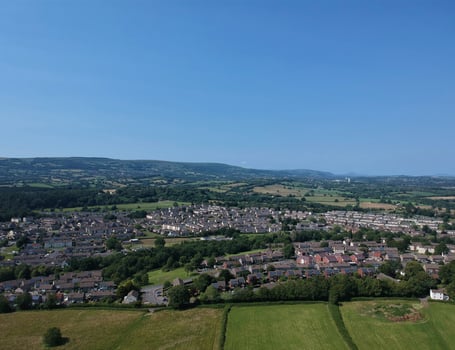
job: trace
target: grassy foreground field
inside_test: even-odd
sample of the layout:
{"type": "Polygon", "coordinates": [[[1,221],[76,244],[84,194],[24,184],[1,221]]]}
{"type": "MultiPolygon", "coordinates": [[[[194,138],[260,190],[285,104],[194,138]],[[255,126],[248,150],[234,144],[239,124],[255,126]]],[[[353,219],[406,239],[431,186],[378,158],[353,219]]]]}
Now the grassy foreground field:
{"type": "Polygon", "coordinates": [[[206,350],[217,349],[221,322],[222,309],[196,309],[179,312],[167,311],[152,314],[141,311],[103,310],[67,310],[22,312],[0,315],[0,333],[2,337],[0,344],[1,350],[34,349],[43,349],[42,336],[49,327],[60,327],[63,336],[69,338],[69,343],[57,348],[62,350],[73,349],[101,350],[110,349],[128,350],[135,349],[195,349],[206,350]]]}
{"type": "Polygon", "coordinates": [[[226,337],[225,350],[247,349],[251,350],[280,349],[286,350],[295,349],[348,349],[338,331],[334,322],[329,314],[327,304],[298,304],[294,305],[246,306],[234,306],[229,314],[226,337]]]}
{"type": "MultiPolygon", "coordinates": [[[[58,348],[63,350],[72,349],[126,349],[175,349],[202,350],[219,349],[222,325],[222,308],[198,308],[182,311],[165,310],[151,314],[143,310],[107,310],[83,308],[46,311],[17,312],[10,314],[0,314],[0,350],[43,349],[42,336],[49,327],[59,327],[64,337],[68,337],[70,342],[58,348]]],[[[420,350],[433,349],[455,349],[455,304],[430,303],[426,308],[417,301],[397,300],[376,300],[344,303],[340,308],[346,328],[359,350],[376,349],[420,350]],[[387,319],[408,314],[409,309],[416,318],[402,321],[387,319]]],[[[348,349],[325,303],[312,304],[234,305],[228,317],[224,349],[229,350],[246,349],[250,350],[285,349],[322,349],[331,350],[348,349]]]]}
{"type": "Polygon", "coordinates": [[[455,305],[432,303],[427,307],[422,307],[419,302],[399,301],[368,301],[344,303],[340,309],[347,329],[359,349],[411,349],[416,350],[423,349],[455,349],[455,305]],[[381,310],[396,309],[401,306],[407,305],[419,313],[422,318],[412,321],[392,321],[386,318],[381,310]]]}

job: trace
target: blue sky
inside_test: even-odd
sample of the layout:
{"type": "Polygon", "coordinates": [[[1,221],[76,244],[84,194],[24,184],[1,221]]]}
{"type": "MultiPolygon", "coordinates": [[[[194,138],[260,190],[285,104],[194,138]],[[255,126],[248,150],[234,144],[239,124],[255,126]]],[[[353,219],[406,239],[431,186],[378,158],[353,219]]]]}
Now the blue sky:
{"type": "Polygon", "coordinates": [[[0,1],[0,157],[65,156],[98,156],[122,159],[152,159],[199,162],[218,162],[263,169],[315,169],[340,173],[425,175],[430,174],[455,174],[455,4],[451,1],[348,1],[269,1],[235,0],[229,1],[165,0],[161,1],[31,0],[0,1]]]}

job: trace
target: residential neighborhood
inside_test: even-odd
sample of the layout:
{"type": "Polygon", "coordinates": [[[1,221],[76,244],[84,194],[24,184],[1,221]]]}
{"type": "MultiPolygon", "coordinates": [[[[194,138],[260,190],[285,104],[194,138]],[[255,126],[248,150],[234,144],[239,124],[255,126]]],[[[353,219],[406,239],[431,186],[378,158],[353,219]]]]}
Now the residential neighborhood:
{"type": "MultiPolygon", "coordinates": [[[[27,238],[21,250],[12,252],[12,256],[0,261],[0,266],[44,266],[65,268],[71,259],[98,256],[106,256],[114,252],[106,247],[107,238],[114,237],[122,243],[140,242],[146,231],[168,237],[185,236],[217,231],[223,228],[235,229],[241,232],[267,233],[280,231],[283,220],[291,219],[298,223],[294,227],[301,230],[329,230],[336,226],[355,232],[362,227],[394,232],[403,231],[415,236],[419,235],[418,229],[425,225],[440,234],[438,227],[440,220],[429,218],[406,219],[395,215],[332,211],[321,214],[287,210],[281,211],[265,208],[228,208],[210,205],[183,206],[149,212],[145,219],[131,219],[123,212],[115,212],[115,219],[107,218],[105,214],[84,212],[61,214],[52,214],[38,218],[15,218],[0,224],[0,239],[8,242],[2,251],[15,244],[23,237],[27,238]]],[[[448,252],[444,254],[435,254],[436,243],[430,244],[411,242],[406,253],[400,253],[397,248],[388,247],[385,241],[355,241],[346,237],[341,240],[294,242],[294,258],[285,258],[283,251],[279,246],[252,253],[216,257],[214,266],[209,266],[207,258],[198,268],[199,273],[208,273],[216,278],[222,270],[228,270],[234,278],[226,282],[220,280],[212,285],[221,292],[249,286],[270,286],[288,279],[303,279],[318,276],[329,277],[338,274],[357,274],[361,276],[376,276],[382,264],[388,261],[398,261],[404,269],[409,261],[418,261],[431,278],[438,279],[440,266],[455,259],[455,245],[447,245],[448,252]]],[[[116,299],[116,286],[114,282],[103,280],[102,270],[94,271],[66,272],[58,275],[34,276],[28,279],[11,280],[0,282],[0,290],[13,304],[16,296],[24,292],[30,292],[36,305],[44,303],[49,294],[54,294],[59,303],[68,304],[116,299]]],[[[123,303],[135,302],[140,298],[139,294],[131,293],[124,297],[123,303]]],[[[144,298],[145,303],[165,303],[162,298],[144,298]]],[[[215,238],[203,236],[203,240],[215,238]]],[[[444,234],[453,235],[452,231],[444,234]]]]}

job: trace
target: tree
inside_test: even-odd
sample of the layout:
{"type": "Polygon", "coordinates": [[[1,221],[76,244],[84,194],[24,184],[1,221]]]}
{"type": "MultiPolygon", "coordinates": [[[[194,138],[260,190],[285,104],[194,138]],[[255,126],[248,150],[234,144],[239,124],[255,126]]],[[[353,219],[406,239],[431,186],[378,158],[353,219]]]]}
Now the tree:
{"type": "Polygon", "coordinates": [[[0,296],[0,314],[3,313],[9,313],[13,311],[13,310],[10,305],[8,301],[5,296],[1,295],[0,296]]]}
{"type": "Polygon", "coordinates": [[[194,264],[190,262],[190,263],[185,264],[184,269],[188,276],[195,268],[195,265],[194,264]]]}
{"type": "Polygon", "coordinates": [[[294,247],[292,243],[290,243],[285,245],[283,250],[284,256],[287,259],[293,258],[294,256],[295,251],[294,247]]]}
{"type": "Polygon", "coordinates": [[[397,260],[389,260],[387,261],[379,267],[379,271],[385,274],[394,278],[396,277],[396,275],[397,271],[401,269],[401,263],[397,260]]]}
{"type": "Polygon", "coordinates": [[[109,250],[114,250],[119,251],[122,249],[122,245],[120,241],[116,238],[115,237],[111,237],[106,240],[106,248],[109,250]]]}
{"type": "Polygon", "coordinates": [[[122,298],[126,296],[131,290],[134,290],[139,291],[140,289],[139,287],[133,280],[129,279],[119,284],[118,288],[116,293],[118,298],[122,298]]]}
{"type": "Polygon", "coordinates": [[[227,284],[229,281],[229,280],[234,278],[234,277],[230,272],[230,271],[225,269],[221,271],[219,275],[219,280],[224,280],[227,284]]]}
{"type": "Polygon", "coordinates": [[[18,295],[16,299],[16,303],[17,307],[21,310],[28,310],[32,308],[32,298],[30,294],[28,293],[23,293],[19,295],[18,295]]]}
{"type": "Polygon", "coordinates": [[[16,240],[16,246],[20,249],[24,248],[26,244],[30,242],[30,241],[26,235],[24,235],[22,236],[16,240]]]}
{"type": "Polygon", "coordinates": [[[442,266],[441,267],[439,271],[439,279],[440,277],[442,283],[445,284],[449,284],[453,282],[455,282],[455,260],[454,260],[449,263],[442,266]]]}
{"type": "Polygon", "coordinates": [[[17,279],[30,279],[31,277],[31,270],[29,265],[21,264],[16,268],[15,273],[17,279]]]}
{"type": "Polygon", "coordinates": [[[446,254],[450,251],[446,244],[444,242],[440,242],[435,248],[435,254],[438,255],[446,254]]]}
{"type": "Polygon", "coordinates": [[[156,248],[164,248],[165,244],[166,244],[165,239],[162,237],[158,237],[157,239],[156,237],[154,244],[156,248]]]}
{"type": "Polygon", "coordinates": [[[44,308],[47,309],[54,309],[58,307],[57,302],[58,302],[57,299],[56,295],[54,293],[50,293],[48,294],[47,294],[45,303],[43,305],[44,308]]]}
{"type": "Polygon", "coordinates": [[[177,309],[182,309],[188,305],[189,303],[190,298],[190,294],[188,290],[185,286],[181,285],[170,288],[168,291],[169,301],[169,306],[170,306],[177,309]]]}
{"type": "Polygon", "coordinates": [[[210,275],[206,274],[201,274],[199,277],[194,280],[194,285],[199,292],[201,293],[205,291],[206,289],[214,280],[210,275]]]}
{"type": "Polygon", "coordinates": [[[422,272],[425,272],[422,266],[419,262],[415,261],[411,261],[407,263],[404,271],[405,273],[404,279],[407,280],[413,277],[422,272]]]}
{"type": "Polygon", "coordinates": [[[200,298],[202,302],[217,302],[221,299],[219,291],[214,287],[210,285],[210,286],[207,287],[205,292],[202,294],[200,298]]]}
{"type": "Polygon", "coordinates": [[[216,258],[213,256],[212,256],[208,258],[207,261],[207,266],[211,268],[213,268],[215,266],[216,262],[216,258]]]}
{"type": "Polygon", "coordinates": [[[65,340],[62,336],[60,329],[56,327],[52,327],[47,330],[43,337],[43,342],[45,346],[50,347],[54,347],[65,344],[65,340]]]}

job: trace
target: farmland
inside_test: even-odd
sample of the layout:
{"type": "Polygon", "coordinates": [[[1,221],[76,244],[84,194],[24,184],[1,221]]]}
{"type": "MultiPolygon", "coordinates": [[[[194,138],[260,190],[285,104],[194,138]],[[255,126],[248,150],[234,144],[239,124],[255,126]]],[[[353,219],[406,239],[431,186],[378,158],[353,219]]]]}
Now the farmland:
{"type": "Polygon", "coordinates": [[[172,311],[167,311],[151,314],[140,311],[117,311],[80,309],[70,310],[21,312],[0,315],[0,332],[2,336],[1,348],[5,350],[14,349],[42,349],[42,336],[48,328],[56,326],[60,328],[63,336],[69,338],[69,343],[58,348],[63,350],[68,349],[146,349],[217,349],[220,327],[222,309],[201,309],[178,312],[172,311]]]}
{"type": "Polygon", "coordinates": [[[266,306],[247,306],[233,307],[229,315],[227,329],[225,350],[246,349],[321,349],[325,348],[332,349],[348,349],[338,331],[334,322],[331,318],[326,304],[315,304],[280,305],[266,306]]]}
{"type": "MultiPolygon", "coordinates": [[[[0,315],[1,348],[5,350],[14,349],[42,349],[42,336],[49,327],[59,327],[64,337],[70,340],[59,349],[187,349],[192,350],[219,349],[222,324],[222,308],[198,308],[182,311],[167,310],[151,313],[138,309],[112,310],[79,308],[49,311],[26,311],[0,315]]],[[[375,300],[346,302],[340,308],[346,328],[359,350],[368,349],[455,349],[455,304],[431,303],[425,307],[417,300],[375,300]]],[[[233,305],[228,317],[226,337],[224,345],[225,350],[238,349],[348,349],[325,303],[302,304],[266,304],[233,305]]]]}
{"type": "Polygon", "coordinates": [[[425,349],[455,349],[455,306],[436,303],[430,303],[429,307],[423,308],[418,302],[376,301],[369,302],[354,302],[344,303],[340,309],[347,329],[359,349],[425,349]],[[410,309],[409,316],[415,311],[421,315],[414,320],[409,321],[398,321],[401,308],[403,311],[403,306],[410,309]]]}
{"type": "MultiPolygon", "coordinates": [[[[179,205],[186,205],[190,203],[184,202],[177,202],[171,201],[165,200],[167,201],[149,202],[142,202],[123,204],[115,204],[116,210],[129,211],[142,210],[149,211],[153,210],[173,207],[176,203],[179,205]]],[[[98,209],[102,211],[111,211],[112,205],[107,206],[90,206],[86,209],[90,210],[98,209]]],[[[65,212],[69,212],[80,211],[84,208],[80,207],[74,207],[70,208],[63,208],[62,211],[65,212]]]]}

